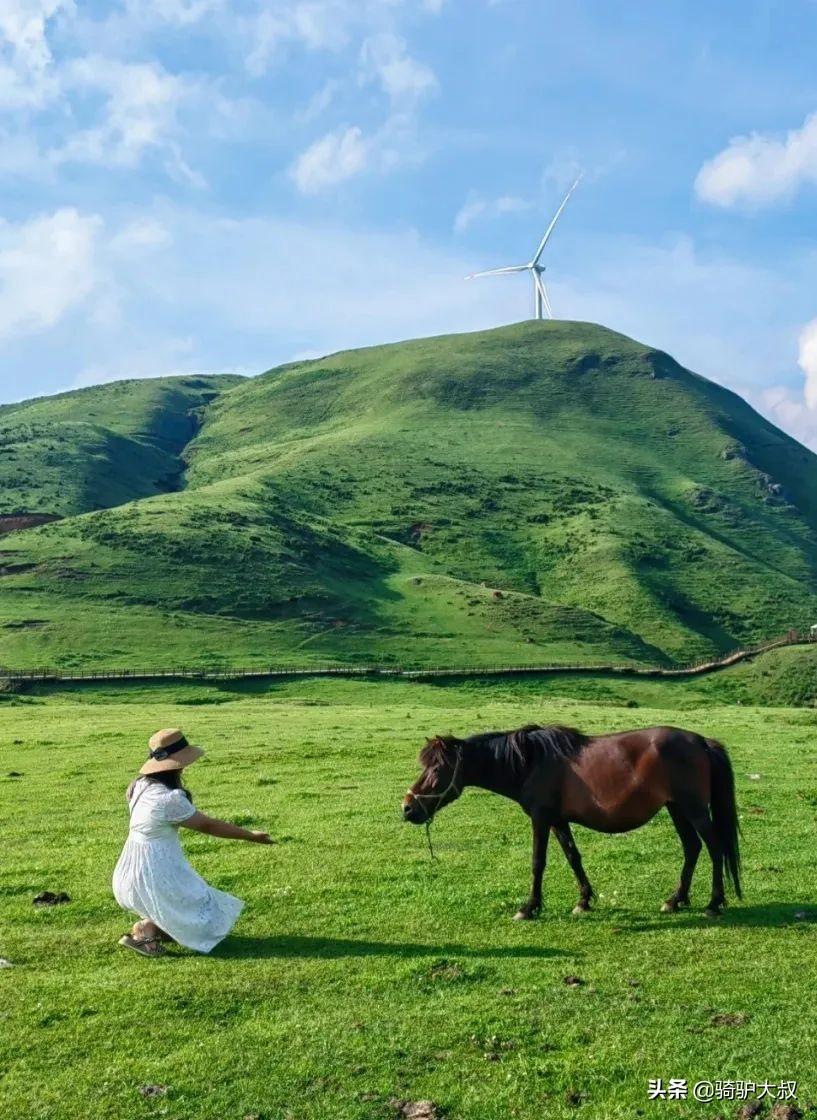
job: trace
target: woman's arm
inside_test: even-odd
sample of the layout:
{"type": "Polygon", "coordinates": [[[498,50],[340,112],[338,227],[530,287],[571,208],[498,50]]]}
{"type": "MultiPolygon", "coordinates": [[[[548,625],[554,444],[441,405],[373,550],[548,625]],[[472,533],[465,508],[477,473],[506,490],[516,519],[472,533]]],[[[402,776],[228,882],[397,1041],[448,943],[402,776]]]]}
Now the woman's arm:
{"type": "Polygon", "coordinates": [[[263,844],[270,844],[275,843],[266,832],[247,830],[241,827],[219,819],[209,817],[197,810],[193,815],[181,822],[181,826],[220,838],[240,840],[263,844]]]}

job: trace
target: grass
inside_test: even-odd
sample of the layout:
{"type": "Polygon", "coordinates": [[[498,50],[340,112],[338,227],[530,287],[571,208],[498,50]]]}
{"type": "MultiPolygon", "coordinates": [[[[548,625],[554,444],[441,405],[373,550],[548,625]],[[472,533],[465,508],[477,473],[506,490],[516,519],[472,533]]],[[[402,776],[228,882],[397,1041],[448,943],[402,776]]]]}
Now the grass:
{"type": "Polygon", "coordinates": [[[278,685],[71,689],[4,699],[0,749],[0,830],[2,834],[0,954],[15,965],[0,972],[0,1114],[22,1120],[139,1120],[244,1120],[389,1120],[391,1098],[433,1100],[454,1120],[737,1115],[739,1104],[648,1103],[648,1078],[798,1080],[800,1109],[817,1102],[817,1026],[812,1010],[817,894],[812,866],[817,834],[817,712],[728,706],[717,696],[644,681],[639,696],[604,698],[608,682],[586,679],[584,700],[527,681],[437,686],[406,683],[301,682],[278,685]],[[582,831],[577,836],[600,902],[585,921],[569,917],[576,891],[558,848],[551,853],[543,920],[519,925],[509,919],[526,892],[530,842],[521,811],[494,796],[470,790],[434,826],[439,862],[430,863],[422,831],[399,823],[398,800],[416,774],[415,755],[426,734],[518,725],[531,719],[569,722],[591,731],[672,721],[725,740],[733,757],[744,832],[745,898],[715,924],[701,918],[708,883],[703,861],[693,890],[694,911],[662,918],[657,907],[678,879],[680,849],[665,814],[631,836],[607,837],[582,831]],[[209,958],[178,952],[158,963],[127,956],[115,943],[127,922],[111,898],[109,880],[126,828],[122,792],[154,727],[179,724],[210,750],[189,776],[202,809],[271,830],[280,842],[271,850],[185,835],[190,858],[211,881],[242,896],[248,905],[234,936],[209,958]],[[32,896],[44,889],[68,891],[72,903],[46,911],[32,908],[32,896]],[[138,1088],[166,1086],[167,1094],[144,1099],[138,1088]]]}
{"type": "Polygon", "coordinates": [[[382,661],[434,665],[526,664],[538,660],[658,663],[683,662],[813,622],[817,614],[817,460],[737,397],[681,368],[665,355],[593,324],[547,322],[362,350],[283,367],[249,380],[170,379],[114,385],[0,410],[0,458],[14,509],[69,514],[63,520],[2,537],[0,563],[0,663],[24,667],[47,663],[93,665],[234,662],[253,664],[382,661]],[[3,423],[17,433],[2,446],[3,423]],[[108,450],[85,446],[99,435],[108,450]]]}
{"type": "Polygon", "coordinates": [[[0,407],[0,516],[22,512],[69,516],[116,505],[179,487],[184,464],[179,455],[199,428],[202,412],[222,391],[241,381],[235,376],[193,376],[123,381],[0,407]]]}

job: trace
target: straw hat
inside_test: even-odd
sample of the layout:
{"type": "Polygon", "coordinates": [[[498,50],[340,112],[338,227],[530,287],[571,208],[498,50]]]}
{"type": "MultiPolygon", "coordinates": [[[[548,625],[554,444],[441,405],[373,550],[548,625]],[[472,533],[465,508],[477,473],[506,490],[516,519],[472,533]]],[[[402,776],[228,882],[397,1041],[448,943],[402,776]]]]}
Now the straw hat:
{"type": "Polygon", "coordinates": [[[150,737],[149,745],[150,756],[140,770],[140,774],[146,775],[175,770],[181,770],[196,761],[205,753],[201,747],[190,745],[180,729],[162,729],[150,737]]]}

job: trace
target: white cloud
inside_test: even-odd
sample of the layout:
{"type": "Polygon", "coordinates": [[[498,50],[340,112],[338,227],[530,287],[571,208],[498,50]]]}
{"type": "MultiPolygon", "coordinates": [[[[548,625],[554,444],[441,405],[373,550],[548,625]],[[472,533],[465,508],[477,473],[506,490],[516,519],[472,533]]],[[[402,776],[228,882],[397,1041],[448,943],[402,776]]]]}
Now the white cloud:
{"type": "Polygon", "coordinates": [[[504,195],[492,200],[487,200],[477,195],[472,192],[455,217],[454,228],[456,232],[461,233],[477,220],[497,218],[510,213],[516,213],[530,209],[532,205],[525,200],[516,196],[504,195]]]}
{"type": "Polygon", "coordinates": [[[766,206],[790,197],[803,184],[817,184],[817,113],[808,117],[801,128],[790,131],[783,138],[757,133],[733,139],[728,146],[700,169],[695,184],[696,193],[704,201],[723,207],[729,207],[741,204],[757,207],[766,206]]]}
{"type": "Polygon", "coordinates": [[[176,137],[180,130],[178,115],[183,103],[197,94],[197,87],[184,78],[170,74],[155,62],[132,64],[96,56],[87,56],[72,61],[65,69],[65,82],[69,88],[82,94],[98,94],[102,100],[99,123],[70,135],[63,146],[50,154],[55,163],[86,162],[109,166],[134,167],[147,151],[158,150],[164,155],[166,168],[177,177],[198,186],[203,185],[200,177],[184,162],[176,137]]]}
{"type": "Polygon", "coordinates": [[[85,11],[78,13],[72,0],[0,0],[0,110],[8,111],[1,139],[0,173],[46,178],[64,163],[87,163],[110,167],[134,167],[149,153],[160,153],[166,170],[175,178],[200,187],[204,180],[185,163],[180,142],[194,118],[212,133],[228,119],[233,122],[243,109],[223,96],[213,82],[169,72],[156,60],[136,62],[122,60],[123,44],[139,43],[144,28],[164,22],[180,29],[219,9],[225,0],[128,0],[104,19],[95,20],[85,11]],[[62,39],[63,50],[55,56],[47,38],[50,27],[59,16],[73,16],[70,40],[62,39]],[[95,41],[100,48],[88,54],[88,44],[95,41]],[[63,139],[53,142],[55,133],[63,139]]]}
{"type": "MultiPolygon", "coordinates": [[[[195,347],[194,339],[190,337],[165,337],[151,338],[134,346],[125,347],[117,356],[102,363],[90,363],[78,372],[69,388],[73,389],[125,379],[146,378],[191,373],[189,362],[195,347]]],[[[196,370],[195,372],[220,372],[216,371],[196,370]]]]}
{"type": "Polygon", "coordinates": [[[472,195],[462,206],[455,216],[454,225],[455,232],[463,232],[475,221],[479,218],[485,215],[486,211],[488,205],[484,199],[472,195]]]}
{"type": "Polygon", "coordinates": [[[365,172],[388,174],[398,168],[422,161],[425,153],[417,138],[416,127],[412,114],[392,113],[380,128],[367,137],[358,126],[345,127],[327,134],[315,142],[296,158],[289,170],[290,177],[303,194],[316,194],[365,172]]]}
{"type": "Polygon", "coordinates": [[[349,18],[349,5],[341,0],[310,0],[312,1],[286,5],[293,30],[295,36],[311,49],[338,49],[345,45],[347,33],[345,25],[349,18]]]}
{"type": "Polygon", "coordinates": [[[354,124],[316,139],[294,162],[292,176],[304,192],[316,192],[372,167],[384,171],[419,157],[414,114],[419,103],[437,87],[431,68],[413,59],[393,27],[412,9],[436,11],[442,6],[435,0],[248,0],[234,7],[226,0],[121,0],[105,14],[74,8],[75,0],[0,0],[0,110],[33,114],[49,109],[35,124],[10,119],[1,138],[0,174],[31,175],[46,181],[68,162],[132,169],[148,159],[161,160],[169,175],[196,188],[206,185],[201,175],[187,163],[184,152],[191,127],[221,140],[235,138],[235,121],[245,128],[249,115],[259,118],[264,109],[258,101],[229,102],[214,80],[169,71],[157,60],[153,46],[157,33],[178,35],[194,25],[215,42],[249,50],[247,66],[260,76],[283,46],[315,51],[349,50],[348,78],[328,80],[299,119],[296,113],[290,123],[302,126],[326,111],[355,81],[376,83],[389,103],[384,122],[364,132],[354,124]],[[74,14],[70,39],[61,38],[61,52],[54,58],[48,40],[49,23],[68,13],[74,14]],[[136,52],[146,48],[151,52],[142,61],[136,52]]]}
{"type": "Polygon", "coordinates": [[[597,236],[584,240],[565,223],[549,247],[548,282],[556,316],[599,322],[668,351],[683,364],[705,376],[739,389],[766,385],[794,369],[791,341],[802,308],[817,276],[817,261],[808,253],[790,260],[786,269],[765,268],[761,264],[702,249],[688,236],[675,235],[654,243],[629,237],[597,236]],[[765,316],[757,316],[756,307],[764,306],[765,316]]]}
{"type": "Polygon", "coordinates": [[[26,378],[28,394],[113,378],[208,370],[258,372],[300,353],[320,353],[414,336],[478,328],[514,318],[518,305],[514,290],[478,289],[461,281],[472,261],[438,249],[412,232],[390,233],[261,219],[219,220],[199,210],[182,211],[165,207],[138,220],[132,216],[124,230],[131,230],[138,221],[167,229],[172,239],[148,252],[120,252],[123,231],[99,229],[93,287],[77,285],[85,294],[79,328],[75,316],[54,322],[52,330],[14,345],[0,334],[0,401],[15,394],[23,370],[39,369],[38,381],[26,378]]]}
{"type": "Polygon", "coordinates": [[[112,238],[110,244],[113,252],[126,256],[135,253],[148,252],[169,246],[172,241],[172,236],[165,224],[151,217],[140,217],[129,223],[112,238]]]}
{"type": "Polygon", "coordinates": [[[402,39],[394,34],[383,33],[367,38],[361,47],[361,81],[377,81],[389,98],[394,112],[411,112],[424,97],[436,91],[438,85],[436,77],[429,67],[411,58],[402,39]]]}
{"type": "Polygon", "coordinates": [[[289,44],[300,44],[308,49],[338,51],[348,43],[351,24],[355,22],[356,6],[343,0],[306,0],[296,3],[291,0],[263,5],[256,19],[250,23],[250,36],[253,46],[247,57],[247,68],[252,75],[259,76],[264,73],[279,50],[289,44]]]}
{"type": "Polygon", "coordinates": [[[31,180],[49,178],[50,169],[34,137],[28,133],[12,132],[0,128],[0,177],[5,178],[31,180]]]}
{"type": "Polygon", "coordinates": [[[193,24],[223,8],[223,0],[126,0],[126,12],[141,24],[165,23],[179,27],[185,27],[193,24]]]}
{"type": "MultiPolygon", "coordinates": [[[[289,46],[300,46],[306,49],[337,52],[367,36],[390,35],[402,9],[410,10],[415,6],[430,14],[440,14],[445,0],[262,0],[258,14],[245,25],[248,38],[252,45],[247,57],[247,66],[251,74],[258,76],[264,73],[275,58],[289,46]]],[[[403,76],[403,81],[417,80],[413,78],[403,76]]],[[[393,80],[400,82],[396,75],[393,80]]]]}
{"type": "Polygon", "coordinates": [[[800,333],[798,363],[805,376],[804,398],[809,409],[817,410],[817,319],[810,322],[800,333]]]}
{"type": "Polygon", "coordinates": [[[817,452],[817,319],[813,319],[800,331],[798,341],[798,364],[804,376],[802,390],[778,385],[763,391],[759,398],[759,406],[785,429],[817,452]]]}
{"type": "Polygon", "coordinates": [[[46,36],[47,23],[60,13],[70,13],[74,11],[73,0],[3,0],[0,4],[0,37],[10,48],[16,63],[27,71],[35,72],[44,70],[52,60],[46,36]]]}
{"type": "MultiPolygon", "coordinates": [[[[511,277],[468,284],[461,278],[486,261],[430,244],[413,232],[378,232],[269,219],[220,220],[197,209],[183,210],[164,205],[108,227],[68,210],[24,226],[0,226],[0,399],[8,399],[21,379],[38,391],[109,378],[207,370],[257,371],[292,357],[433,334],[485,328],[528,317],[533,307],[528,280],[511,277]],[[59,352],[59,381],[47,380],[59,352]]],[[[796,365],[796,340],[801,333],[801,365],[814,386],[815,327],[802,328],[813,313],[817,257],[806,252],[789,258],[784,269],[774,270],[701,251],[686,237],[653,244],[626,237],[587,237],[566,229],[549,262],[549,286],[555,311],[560,317],[598,322],[668,351],[684,365],[738,391],[795,436],[817,448],[817,407],[807,407],[796,365]]]]}
{"type": "Polygon", "coordinates": [[[755,394],[748,394],[747,399],[762,413],[778,426],[806,446],[817,452],[817,428],[814,415],[805,405],[802,395],[785,386],[775,386],[755,394]]]}
{"type": "Polygon", "coordinates": [[[0,338],[42,331],[54,327],[69,310],[82,303],[91,293],[98,278],[96,254],[100,223],[97,217],[84,216],[72,209],[62,209],[50,215],[41,216],[19,225],[0,224],[0,338]]]}
{"type": "Polygon", "coordinates": [[[257,77],[263,75],[267,69],[271,59],[280,44],[289,37],[290,28],[286,22],[271,12],[263,11],[252,25],[252,29],[250,35],[253,45],[246,58],[247,69],[251,75],[257,77]]]}
{"type": "Polygon", "coordinates": [[[0,62],[0,109],[15,111],[26,109],[40,109],[54,99],[59,91],[59,84],[55,76],[48,72],[30,72],[10,64],[0,62]]]}
{"type": "Polygon", "coordinates": [[[52,65],[52,57],[47,38],[48,23],[61,14],[68,15],[74,11],[72,0],[0,0],[0,108],[9,110],[38,109],[55,99],[59,91],[59,81],[52,65]]]}
{"type": "Polygon", "coordinates": [[[367,167],[367,144],[359,127],[349,127],[328,134],[314,143],[296,159],[290,170],[291,176],[300,191],[306,194],[314,194],[359,174],[367,167]]]}
{"type": "Polygon", "coordinates": [[[335,99],[341,93],[342,83],[334,79],[330,79],[312,96],[304,107],[295,113],[295,120],[300,124],[308,124],[320,117],[332,104],[335,99]]]}
{"type": "Polygon", "coordinates": [[[290,175],[301,193],[314,194],[369,170],[387,172],[419,158],[415,117],[420,102],[437,88],[436,78],[429,68],[411,58],[402,39],[394,35],[385,33],[366,38],[361,49],[358,80],[362,84],[377,83],[389,100],[389,112],[383,124],[367,137],[359,126],[350,126],[329,133],[316,141],[297,157],[290,169],[290,175]]]}

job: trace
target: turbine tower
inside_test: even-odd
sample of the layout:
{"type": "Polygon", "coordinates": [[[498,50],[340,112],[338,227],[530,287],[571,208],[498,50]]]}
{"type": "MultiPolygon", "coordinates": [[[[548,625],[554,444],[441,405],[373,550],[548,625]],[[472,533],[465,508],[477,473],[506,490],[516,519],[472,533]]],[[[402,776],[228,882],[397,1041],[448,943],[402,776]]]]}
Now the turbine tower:
{"type": "Polygon", "coordinates": [[[465,278],[469,280],[482,277],[526,272],[530,273],[533,285],[534,293],[535,319],[542,320],[547,312],[548,319],[554,317],[543,275],[545,268],[540,262],[542,255],[556,224],[566,205],[582,178],[581,173],[573,183],[555,213],[543,236],[534,256],[528,263],[479,272],[465,278]]]}

